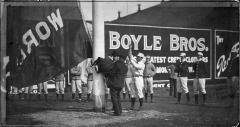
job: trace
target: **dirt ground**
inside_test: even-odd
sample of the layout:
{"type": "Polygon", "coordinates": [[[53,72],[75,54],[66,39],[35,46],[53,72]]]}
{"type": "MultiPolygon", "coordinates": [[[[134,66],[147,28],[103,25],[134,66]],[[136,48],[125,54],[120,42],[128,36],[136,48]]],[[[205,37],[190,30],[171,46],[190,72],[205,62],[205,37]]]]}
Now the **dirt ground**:
{"type": "MultiPolygon", "coordinates": [[[[181,104],[175,104],[176,98],[169,96],[169,88],[156,88],[155,90],[153,103],[148,102],[144,102],[144,108],[140,111],[135,110],[133,111],[128,110],[130,103],[126,97],[126,100],[122,100],[123,114],[120,116],[113,116],[111,109],[112,106],[109,98],[106,107],[107,109],[105,113],[95,112],[93,110],[94,101],[86,102],[71,101],[71,94],[68,87],[65,97],[65,101],[55,102],[55,91],[49,92],[48,102],[43,101],[45,100],[38,101],[35,96],[32,101],[24,100],[20,100],[16,97],[12,100],[7,101],[7,117],[6,121],[7,125],[15,126],[16,125],[31,126],[35,125],[42,126],[63,126],[70,127],[74,126],[101,127],[168,127],[189,127],[187,126],[196,127],[230,127],[237,124],[239,113],[239,97],[232,98],[220,90],[220,85],[207,85],[207,103],[205,106],[201,105],[202,101],[202,97],[200,95],[200,105],[194,105],[194,97],[192,92],[192,88],[190,85],[191,103],[187,105],[185,95],[182,95],[182,99],[181,104]]],[[[83,99],[86,99],[86,94],[84,94],[83,99]]],[[[136,108],[138,108],[139,104],[137,101],[136,108]]]]}

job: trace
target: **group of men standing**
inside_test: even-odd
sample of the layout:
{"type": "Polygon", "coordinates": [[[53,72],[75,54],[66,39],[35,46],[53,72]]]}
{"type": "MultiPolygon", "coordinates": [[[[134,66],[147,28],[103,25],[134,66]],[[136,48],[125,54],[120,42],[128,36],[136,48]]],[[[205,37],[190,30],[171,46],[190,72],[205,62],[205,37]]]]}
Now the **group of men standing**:
{"type": "Polygon", "coordinates": [[[128,92],[129,98],[131,102],[131,105],[130,110],[134,110],[135,106],[136,98],[140,99],[139,100],[139,106],[138,110],[142,110],[144,96],[145,94],[145,100],[147,101],[148,92],[150,92],[151,99],[151,103],[153,99],[153,76],[155,75],[156,71],[155,67],[154,66],[150,61],[150,56],[146,56],[146,61],[143,53],[138,53],[136,57],[133,56],[132,51],[132,46],[130,45],[129,49],[129,53],[127,57],[126,58],[122,55],[116,51],[112,53],[114,65],[110,75],[108,78],[108,85],[110,89],[111,98],[113,106],[114,114],[115,115],[121,115],[122,111],[120,99],[120,95],[121,89],[123,92],[123,98],[124,100],[126,96],[126,92],[128,92]]]}
{"type": "MultiPolygon", "coordinates": [[[[181,100],[181,95],[183,92],[186,96],[187,103],[191,102],[190,101],[190,96],[188,86],[188,77],[189,75],[188,64],[186,60],[186,54],[184,53],[180,53],[181,60],[177,61],[176,66],[172,65],[171,65],[167,67],[169,74],[170,72],[170,79],[169,77],[170,83],[170,96],[173,94],[174,97],[177,97],[177,104],[179,104],[181,100]]],[[[198,98],[200,92],[202,93],[203,99],[203,105],[205,105],[206,99],[206,93],[205,86],[206,78],[205,80],[206,69],[205,64],[203,61],[203,53],[199,52],[198,51],[198,56],[196,61],[194,62],[193,67],[194,73],[193,88],[195,100],[195,104],[197,104],[199,103],[198,98]]]]}

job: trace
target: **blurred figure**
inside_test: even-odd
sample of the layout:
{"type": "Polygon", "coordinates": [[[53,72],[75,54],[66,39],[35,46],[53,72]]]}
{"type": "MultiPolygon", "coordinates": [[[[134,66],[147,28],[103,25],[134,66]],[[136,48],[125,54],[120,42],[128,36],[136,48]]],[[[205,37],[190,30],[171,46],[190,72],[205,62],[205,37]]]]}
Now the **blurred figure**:
{"type": "Polygon", "coordinates": [[[93,76],[94,66],[92,66],[93,64],[93,59],[92,58],[88,60],[87,67],[86,68],[88,76],[87,77],[87,101],[90,101],[90,95],[92,94],[93,88],[93,76]]]}
{"type": "Polygon", "coordinates": [[[24,87],[24,98],[26,101],[27,97],[28,95],[28,100],[31,101],[32,100],[33,92],[33,86],[28,86],[30,87],[24,87]]]}
{"type": "Polygon", "coordinates": [[[148,55],[149,56],[146,56],[145,68],[143,73],[144,83],[145,99],[146,103],[147,101],[148,93],[150,93],[151,101],[152,104],[153,96],[153,77],[156,73],[156,71],[155,66],[151,63],[150,59],[152,58],[148,55]]]}
{"type": "Polygon", "coordinates": [[[172,64],[168,66],[167,65],[167,70],[169,74],[170,91],[169,94],[171,97],[173,92],[173,96],[176,97],[177,89],[176,91],[177,79],[177,73],[175,71],[176,67],[172,64]]]}
{"type": "Polygon", "coordinates": [[[203,96],[203,105],[205,105],[206,97],[205,82],[206,82],[205,77],[204,79],[206,73],[206,69],[205,64],[202,59],[203,55],[203,53],[202,52],[198,52],[198,56],[197,60],[194,64],[193,66],[194,74],[195,77],[194,78],[193,86],[195,99],[195,104],[199,104],[198,103],[199,90],[202,94],[203,96]]]}
{"type": "Polygon", "coordinates": [[[59,74],[57,77],[56,75],[55,81],[56,95],[56,101],[58,101],[59,97],[60,94],[61,96],[61,100],[64,101],[64,90],[65,86],[64,88],[65,84],[65,78],[64,73],[59,74]]]}
{"type": "Polygon", "coordinates": [[[187,84],[188,80],[188,67],[185,57],[186,59],[186,53],[182,53],[180,54],[181,60],[179,61],[178,59],[176,67],[176,71],[178,74],[177,85],[177,89],[178,97],[177,104],[179,104],[181,100],[181,94],[183,91],[186,95],[187,101],[188,104],[190,101],[190,97],[188,88],[187,84]]]}
{"type": "Polygon", "coordinates": [[[40,83],[37,85],[38,89],[38,100],[41,100],[42,89],[43,90],[45,101],[47,101],[48,94],[48,90],[47,86],[48,84],[46,80],[45,82],[41,83],[40,83]]]}
{"type": "Polygon", "coordinates": [[[81,77],[81,68],[77,66],[76,66],[72,68],[71,67],[70,73],[71,71],[71,77],[72,93],[72,98],[74,101],[75,97],[76,91],[78,91],[79,99],[80,102],[82,99],[82,83],[80,75],[81,77]]]}
{"type": "Polygon", "coordinates": [[[130,87],[133,83],[133,75],[132,71],[133,73],[133,68],[129,60],[129,57],[127,57],[125,63],[125,64],[128,68],[128,69],[127,73],[125,77],[125,81],[124,86],[122,90],[123,94],[123,98],[125,101],[126,95],[127,91],[128,92],[128,96],[130,101],[131,101],[131,96],[130,98],[131,92],[131,88],[130,87]]]}

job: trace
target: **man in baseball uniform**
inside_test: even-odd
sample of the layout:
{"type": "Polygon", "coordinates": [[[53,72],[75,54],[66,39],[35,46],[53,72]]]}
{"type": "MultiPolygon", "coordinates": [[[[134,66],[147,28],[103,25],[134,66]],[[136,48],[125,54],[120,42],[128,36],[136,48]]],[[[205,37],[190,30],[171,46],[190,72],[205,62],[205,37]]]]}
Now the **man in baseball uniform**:
{"type": "Polygon", "coordinates": [[[169,94],[171,97],[173,92],[173,96],[176,97],[176,93],[177,93],[176,89],[177,79],[177,73],[175,71],[176,67],[172,64],[168,66],[167,65],[167,70],[169,74],[169,78],[170,88],[169,94]]]}
{"type": "Polygon", "coordinates": [[[80,75],[81,77],[81,68],[77,66],[76,66],[72,68],[70,72],[71,72],[72,80],[71,79],[72,83],[71,81],[72,89],[72,99],[74,100],[75,98],[76,90],[78,91],[79,99],[79,101],[81,101],[82,95],[82,83],[80,75]]]}
{"type": "Polygon", "coordinates": [[[198,104],[198,100],[199,90],[202,93],[203,97],[203,104],[205,104],[206,97],[205,82],[206,82],[204,76],[205,78],[206,71],[205,64],[202,59],[203,55],[203,53],[202,52],[198,52],[198,58],[196,62],[195,62],[193,66],[194,74],[195,78],[194,79],[193,85],[195,100],[195,104],[198,104]]]}
{"type": "Polygon", "coordinates": [[[130,86],[132,85],[133,81],[133,72],[132,74],[133,69],[131,68],[133,68],[129,60],[129,57],[127,57],[125,61],[125,65],[126,65],[128,69],[127,73],[125,77],[125,81],[124,86],[122,90],[123,96],[124,101],[126,97],[126,93],[128,92],[128,96],[130,101],[131,101],[131,96],[130,98],[131,94],[131,91],[130,86]]]}
{"type": "Polygon", "coordinates": [[[29,98],[28,98],[31,102],[32,98],[33,92],[33,86],[28,86],[30,87],[24,87],[24,99],[26,100],[27,99],[27,94],[29,98]]]}
{"type": "Polygon", "coordinates": [[[38,89],[38,100],[41,100],[41,96],[42,90],[43,88],[44,92],[45,101],[47,101],[48,91],[47,84],[48,84],[46,80],[45,82],[41,83],[40,83],[37,85],[38,89]]]}
{"type": "Polygon", "coordinates": [[[139,98],[139,104],[140,102],[139,110],[141,110],[143,105],[143,99],[144,97],[143,92],[144,84],[143,77],[143,73],[145,66],[143,59],[144,59],[144,54],[142,53],[138,53],[137,58],[136,56],[136,61],[134,58],[132,54],[132,45],[130,45],[129,48],[129,54],[130,62],[132,65],[134,69],[133,74],[134,85],[131,85],[131,108],[129,109],[133,110],[134,108],[136,97],[137,95],[139,98]]]}
{"type": "Polygon", "coordinates": [[[181,94],[183,91],[186,95],[187,101],[188,104],[190,101],[190,97],[188,88],[187,83],[188,79],[188,75],[189,71],[188,72],[188,67],[185,57],[186,57],[186,53],[181,53],[180,55],[181,59],[179,62],[179,60],[177,61],[176,70],[178,74],[177,85],[177,89],[178,97],[177,104],[179,104],[181,99],[181,94]]]}
{"type": "Polygon", "coordinates": [[[61,99],[63,102],[64,100],[64,93],[65,79],[64,73],[59,74],[57,77],[56,75],[55,82],[56,96],[56,101],[58,101],[59,97],[60,94],[62,98],[61,99]]]}
{"type": "Polygon", "coordinates": [[[90,96],[92,92],[93,88],[93,75],[94,67],[92,66],[93,62],[93,61],[92,57],[90,60],[89,58],[86,69],[88,75],[87,78],[87,100],[90,101],[90,96]]]}
{"type": "Polygon", "coordinates": [[[151,101],[152,104],[153,96],[153,77],[156,73],[156,71],[155,66],[151,63],[149,54],[148,56],[146,56],[145,68],[143,73],[144,83],[145,99],[146,103],[147,101],[148,93],[150,93],[151,101]]]}

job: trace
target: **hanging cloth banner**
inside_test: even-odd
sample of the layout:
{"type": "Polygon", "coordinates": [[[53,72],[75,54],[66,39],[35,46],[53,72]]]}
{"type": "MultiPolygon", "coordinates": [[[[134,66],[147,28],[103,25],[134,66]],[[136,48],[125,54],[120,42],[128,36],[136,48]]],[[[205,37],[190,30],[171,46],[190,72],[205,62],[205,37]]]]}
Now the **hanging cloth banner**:
{"type": "Polygon", "coordinates": [[[29,86],[43,82],[53,78],[59,74],[65,72],[70,68],[77,65],[82,61],[87,58],[92,58],[92,52],[91,39],[84,24],[84,20],[82,19],[82,15],[80,10],[77,5],[73,6],[20,6],[22,7],[12,6],[8,7],[8,15],[7,44],[7,55],[10,56],[10,61],[8,65],[8,70],[11,76],[11,85],[21,88],[22,87],[29,86]]]}

